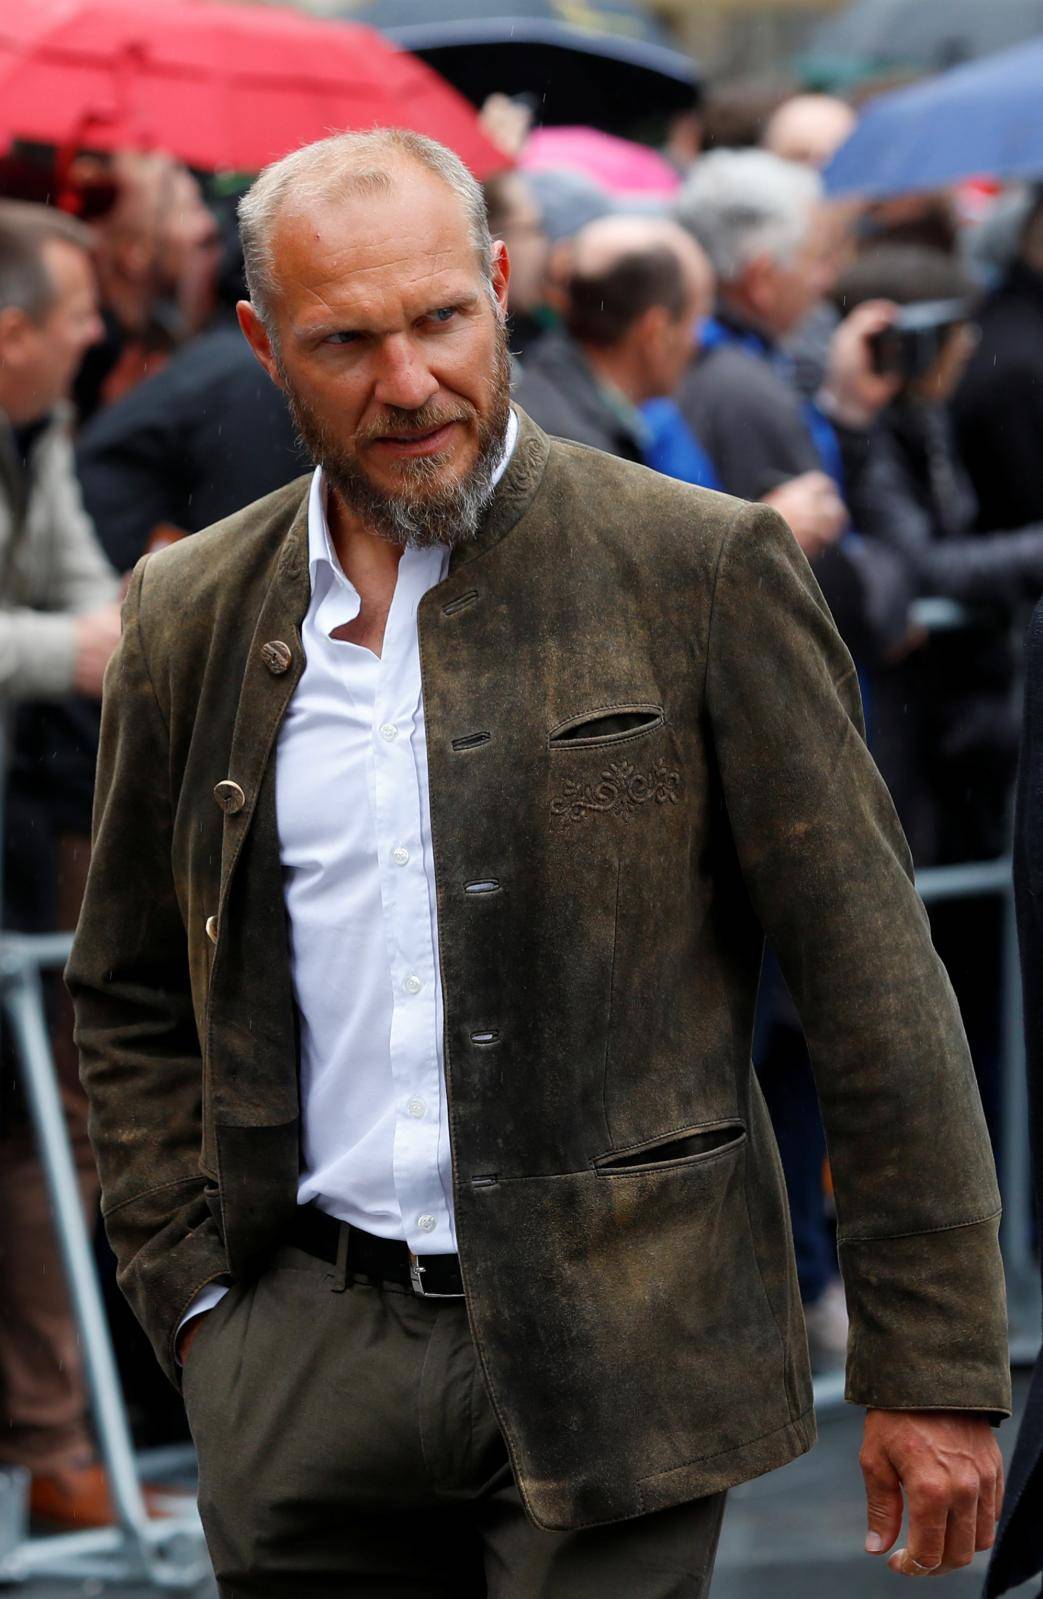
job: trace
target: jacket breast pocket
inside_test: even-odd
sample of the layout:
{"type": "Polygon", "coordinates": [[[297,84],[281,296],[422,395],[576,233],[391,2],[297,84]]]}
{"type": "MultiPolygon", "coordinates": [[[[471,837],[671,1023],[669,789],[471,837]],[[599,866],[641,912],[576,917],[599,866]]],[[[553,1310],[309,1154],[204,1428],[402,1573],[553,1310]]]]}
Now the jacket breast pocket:
{"type": "Polygon", "coordinates": [[[549,746],[552,751],[573,751],[590,748],[607,748],[632,742],[656,732],[665,725],[665,714],[662,706],[651,703],[616,703],[578,714],[556,725],[549,734],[549,746]]]}
{"type": "Polygon", "coordinates": [[[672,1169],[707,1163],[726,1155],[734,1154],[746,1141],[746,1128],[737,1119],[720,1123],[698,1126],[660,1136],[596,1157],[592,1163],[595,1174],[605,1177],[624,1177],[667,1172],[672,1169]]]}

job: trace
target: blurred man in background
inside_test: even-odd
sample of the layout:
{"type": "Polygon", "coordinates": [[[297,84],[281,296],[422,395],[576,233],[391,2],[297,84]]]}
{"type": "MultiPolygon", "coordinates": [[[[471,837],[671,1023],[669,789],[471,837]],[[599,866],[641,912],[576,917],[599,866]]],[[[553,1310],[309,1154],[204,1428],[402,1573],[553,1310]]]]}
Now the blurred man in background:
{"type": "MultiPolygon", "coordinates": [[[[101,336],[90,234],[79,223],[42,207],[8,204],[0,207],[0,682],[7,705],[77,693],[99,699],[104,671],[120,633],[117,578],[99,548],[81,502],[73,467],[67,396],[85,351],[101,336]]],[[[43,1177],[10,1064],[5,1061],[0,1136],[0,1459],[30,1469],[32,1510],[74,1526],[107,1520],[106,1486],[92,1454],[80,1360],[43,1177]]],[[[35,932],[73,924],[86,865],[86,841],[76,836],[63,787],[25,757],[23,748],[8,778],[5,820],[7,924],[35,932]]],[[[70,1028],[58,1026],[56,1061],[85,1208],[92,1217],[98,1194],[70,1028]]]]}
{"type": "Polygon", "coordinates": [[[291,480],[309,467],[283,396],[261,373],[238,329],[233,308],[245,291],[241,252],[233,214],[229,214],[216,290],[217,312],[205,331],[175,352],[162,370],[95,416],[79,437],[77,459],[84,499],[103,547],[118,572],[129,572],[147,550],[201,529],[291,480]]]}
{"type": "Polygon", "coordinates": [[[713,274],[703,252],[676,222],[621,215],[593,222],[578,232],[571,249],[564,328],[546,335],[529,353],[514,394],[520,404],[547,431],[634,461],[644,461],[649,430],[639,408],[645,400],[674,393],[686,368],[696,328],[712,307],[713,274]]]}
{"type": "MultiPolygon", "coordinates": [[[[693,432],[708,451],[725,492],[756,500],[809,471],[826,475],[843,498],[843,470],[834,422],[868,422],[892,395],[896,384],[873,371],[870,340],[893,316],[890,306],[865,305],[841,324],[831,342],[826,377],[815,402],[809,405],[795,384],[792,364],[780,345],[832,288],[836,263],[835,222],[822,205],[821,182],[816,173],[763,151],[717,151],[699,161],[677,200],[677,217],[703,246],[718,276],[717,312],[702,330],[700,347],[683,381],[677,402],[693,432]]],[[[858,660],[876,660],[905,641],[910,584],[898,559],[869,540],[824,545],[814,565],[844,638],[858,660]]]]}
{"type": "Polygon", "coordinates": [[[213,294],[220,256],[218,227],[190,170],[163,153],[122,151],[103,168],[115,187],[115,202],[92,225],[97,241],[96,259],[105,335],[84,365],[76,381],[75,398],[81,421],[117,398],[160,366],[175,346],[204,327],[214,308],[213,294]]]}
{"type": "Polygon", "coordinates": [[[540,315],[545,303],[545,291],[551,248],[538,197],[527,176],[514,170],[490,178],[484,189],[490,228],[494,236],[503,239],[510,251],[513,269],[509,290],[509,333],[512,353],[522,357],[546,328],[546,318],[540,315]]]}

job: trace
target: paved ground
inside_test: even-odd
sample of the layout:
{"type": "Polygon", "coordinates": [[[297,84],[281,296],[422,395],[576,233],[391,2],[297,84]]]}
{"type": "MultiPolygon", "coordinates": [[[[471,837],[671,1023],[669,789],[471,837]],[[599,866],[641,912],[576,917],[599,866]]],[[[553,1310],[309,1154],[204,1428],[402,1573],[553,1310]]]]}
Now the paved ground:
{"type": "MultiPolygon", "coordinates": [[[[870,1599],[906,1593],[907,1584],[862,1551],[864,1506],[857,1460],[860,1414],[847,1406],[820,1418],[820,1442],[812,1453],[780,1471],[735,1491],[730,1498],[713,1590],[713,1599],[870,1599]]],[[[7,1591],[23,1599],[159,1599],[162,1589],[96,1583],[35,1581],[7,1591]]],[[[968,1599],[981,1593],[983,1558],[972,1570],[948,1577],[940,1592],[944,1599],[968,1599]]],[[[214,1599],[216,1591],[209,1583],[197,1589],[191,1599],[214,1599]]],[[[1016,1433],[1010,1424],[999,1434],[1008,1454],[1016,1433]]],[[[1037,1584],[1018,1589],[1015,1599],[1037,1599],[1037,1584]]],[[[1016,1384],[1019,1399],[1026,1386],[1023,1379],[1016,1384]]]]}

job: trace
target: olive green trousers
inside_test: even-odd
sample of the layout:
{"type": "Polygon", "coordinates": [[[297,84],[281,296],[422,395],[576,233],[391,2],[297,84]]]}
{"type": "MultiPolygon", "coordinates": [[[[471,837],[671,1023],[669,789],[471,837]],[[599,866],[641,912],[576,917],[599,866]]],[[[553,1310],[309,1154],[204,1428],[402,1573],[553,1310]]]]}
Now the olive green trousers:
{"type": "Polygon", "coordinates": [[[222,1599],[375,1599],[666,1599],[706,1599],[724,1507],[723,1493],[630,1521],[565,1533],[541,1531],[527,1521],[482,1379],[462,1300],[421,1300],[404,1288],[357,1278],[338,1283],[334,1267],[287,1246],[255,1283],[233,1288],[206,1320],[192,1343],[184,1374],[185,1401],[199,1456],[200,1510],[222,1599]]]}

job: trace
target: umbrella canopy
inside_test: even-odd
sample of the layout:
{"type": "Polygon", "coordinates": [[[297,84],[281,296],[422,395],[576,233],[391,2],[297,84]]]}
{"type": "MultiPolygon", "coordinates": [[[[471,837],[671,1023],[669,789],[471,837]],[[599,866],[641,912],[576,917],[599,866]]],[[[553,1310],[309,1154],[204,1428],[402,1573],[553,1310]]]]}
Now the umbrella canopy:
{"type": "Polygon", "coordinates": [[[527,140],[519,161],[520,168],[528,172],[568,169],[583,174],[612,195],[623,198],[636,197],[666,201],[679,189],[681,180],[677,171],[666,159],[650,148],[594,129],[582,127],[556,127],[535,129],[527,140]]]}
{"type": "Polygon", "coordinates": [[[493,91],[533,97],[537,122],[578,124],[617,130],[651,114],[692,108],[699,81],[694,62],[675,47],[666,31],[632,0],[479,0],[351,0],[344,14],[382,30],[393,40],[427,60],[478,105],[493,91]]]}
{"type": "Polygon", "coordinates": [[[945,70],[962,63],[1010,47],[1043,32],[1043,0],[925,0],[854,0],[853,5],[818,28],[798,65],[802,79],[818,87],[837,87],[883,74],[945,70]]]}
{"type": "Polygon", "coordinates": [[[869,198],[883,198],[943,186],[974,175],[1000,178],[1043,177],[1043,38],[956,69],[933,80],[881,96],[867,107],[849,140],[841,147],[824,173],[827,191],[831,196],[860,195],[869,198]]]}
{"type": "Polygon", "coordinates": [[[454,148],[480,179],[510,163],[486,137],[470,104],[428,67],[365,27],[323,22],[277,7],[181,3],[177,0],[50,0],[26,7],[25,0],[0,0],[0,148],[14,140],[67,147],[163,149],[197,169],[254,171],[300,145],[335,131],[397,125],[428,134],[454,148]]]}

